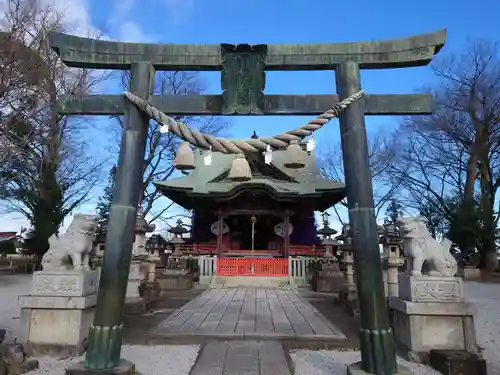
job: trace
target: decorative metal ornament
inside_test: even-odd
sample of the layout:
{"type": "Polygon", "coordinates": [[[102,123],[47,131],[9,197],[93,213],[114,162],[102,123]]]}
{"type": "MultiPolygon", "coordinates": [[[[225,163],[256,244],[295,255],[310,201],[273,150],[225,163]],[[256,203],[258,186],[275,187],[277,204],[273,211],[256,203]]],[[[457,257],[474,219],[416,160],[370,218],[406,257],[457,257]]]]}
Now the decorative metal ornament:
{"type": "MultiPolygon", "coordinates": [[[[285,235],[285,223],[283,222],[280,223],[274,226],[274,233],[279,236],[282,237],[286,236],[285,235]]],[[[293,231],[293,227],[291,223],[288,223],[288,235],[290,235],[293,231]]]]}
{"type": "MultiPolygon", "coordinates": [[[[218,221],[216,221],[211,224],[210,229],[211,233],[215,235],[218,235],[219,228],[218,221]]],[[[228,224],[224,221],[222,223],[222,232],[221,230],[222,235],[224,235],[230,232],[230,228],[228,224]]]]}

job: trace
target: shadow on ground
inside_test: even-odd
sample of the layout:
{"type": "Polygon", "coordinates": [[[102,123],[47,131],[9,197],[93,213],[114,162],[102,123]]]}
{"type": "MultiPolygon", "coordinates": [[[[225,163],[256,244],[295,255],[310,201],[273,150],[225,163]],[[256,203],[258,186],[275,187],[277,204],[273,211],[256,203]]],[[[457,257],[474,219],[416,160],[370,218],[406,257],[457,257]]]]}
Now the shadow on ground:
{"type": "Polygon", "coordinates": [[[176,310],[201,294],[206,289],[192,289],[190,290],[185,290],[163,291],[161,299],[155,303],[153,309],[142,315],[129,315],[125,314],[123,318],[124,324],[124,329],[123,344],[145,344],[148,340],[148,332],[176,310]]]}
{"type": "MultiPolygon", "coordinates": [[[[359,333],[359,319],[350,315],[348,312],[346,307],[338,303],[337,296],[325,293],[317,293],[306,289],[300,290],[300,295],[312,305],[326,318],[346,335],[347,339],[345,343],[341,346],[351,349],[359,348],[359,341],[358,337],[359,333]]],[[[289,343],[290,348],[295,347],[315,349],[315,348],[322,349],[325,347],[318,347],[319,343],[295,343],[297,344],[289,343]]],[[[325,344],[327,350],[329,345],[325,344]]]]}

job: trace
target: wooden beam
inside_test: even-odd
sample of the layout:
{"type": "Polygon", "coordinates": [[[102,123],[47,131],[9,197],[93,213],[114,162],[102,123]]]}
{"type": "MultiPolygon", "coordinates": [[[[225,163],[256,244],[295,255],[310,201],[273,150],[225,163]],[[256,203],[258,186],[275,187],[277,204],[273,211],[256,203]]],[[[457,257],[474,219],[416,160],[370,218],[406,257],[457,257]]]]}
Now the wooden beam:
{"type": "MultiPolygon", "coordinates": [[[[266,61],[266,70],[332,70],[337,65],[348,60],[359,63],[361,69],[380,69],[427,65],[443,46],[446,38],[446,30],[440,30],[431,33],[383,41],[376,41],[312,44],[279,44],[269,45],[266,61]]],[[[190,45],[170,44],[126,43],[83,38],[60,33],[52,32],[50,36],[50,45],[57,52],[64,63],[71,67],[99,69],[129,69],[132,61],[151,61],[156,70],[175,70],[216,71],[221,70],[221,44],[194,44],[190,45]]]]}
{"type": "MultiPolygon", "coordinates": [[[[433,111],[433,96],[428,94],[397,94],[393,95],[365,95],[365,115],[409,115],[428,114],[433,111]]],[[[339,101],[338,95],[266,95],[264,105],[264,115],[317,115],[322,113],[339,101]]],[[[220,95],[163,96],[151,96],[150,103],[158,109],[170,115],[191,115],[195,116],[208,115],[221,115],[222,107],[222,99],[220,95]]],[[[60,98],[58,102],[59,113],[69,115],[124,115],[125,97],[121,95],[89,95],[82,99],[60,98]]]]}

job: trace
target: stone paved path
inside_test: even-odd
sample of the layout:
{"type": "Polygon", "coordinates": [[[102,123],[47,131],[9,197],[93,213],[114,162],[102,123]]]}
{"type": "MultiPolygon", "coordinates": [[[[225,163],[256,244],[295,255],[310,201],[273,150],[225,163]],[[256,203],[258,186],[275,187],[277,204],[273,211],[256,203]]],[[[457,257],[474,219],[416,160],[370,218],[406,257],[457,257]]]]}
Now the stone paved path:
{"type": "Polygon", "coordinates": [[[185,336],[200,336],[239,339],[308,339],[341,340],[346,339],[345,335],[316,310],[311,304],[299,296],[295,291],[282,289],[237,287],[239,288],[225,288],[208,290],[175,312],[159,325],[151,330],[150,334],[164,337],[185,336]]]}
{"type": "Polygon", "coordinates": [[[290,375],[290,371],[282,347],[278,341],[230,341],[226,342],[210,341],[202,350],[195,364],[189,375],[290,375]]]}

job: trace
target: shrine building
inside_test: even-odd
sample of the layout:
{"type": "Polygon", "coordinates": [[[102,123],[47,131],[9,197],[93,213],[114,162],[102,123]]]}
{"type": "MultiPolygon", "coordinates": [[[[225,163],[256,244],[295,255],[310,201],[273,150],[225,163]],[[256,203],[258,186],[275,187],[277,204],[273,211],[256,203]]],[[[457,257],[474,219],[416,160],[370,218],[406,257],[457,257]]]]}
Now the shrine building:
{"type": "Polygon", "coordinates": [[[191,244],[186,243],[183,247],[183,252],[199,255],[209,254],[218,256],[218,264],[221,259],[247,258],[265,258],[269,266],[269,258],[279,258],[288,260],[288,256],[303,255],[321,255],[325,251],[317,232],[314,212],[327,210],[345,197],[346,191],[343,183],[322,178],[313,152],[305,152],[305,143],[302,142],[304,167],[295,169],[286,167],[287,159],[286,150],[277,150],[272,152],[272,161],[266,164],[264,154],[258,153],[247,155],[247,159],[250,170],[237,181],[231,175],[236,156],[222,153],[205,151],[195,153],[194,168],[187,175],[169,180],[155,183],[162,194],[185,209],[192,211],[191,244]],[[211,159],[210,165],[205,165],[208,152],[211,159]]]}

